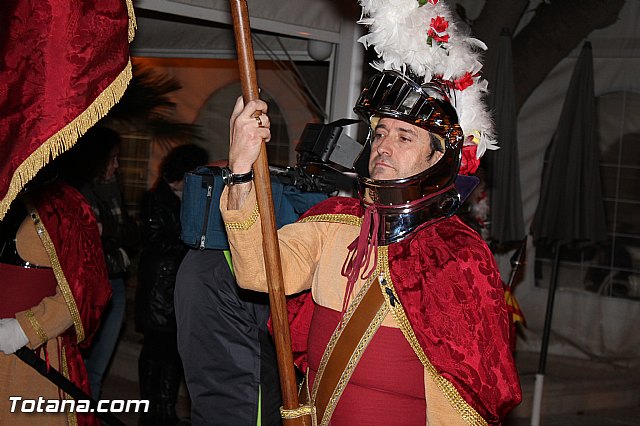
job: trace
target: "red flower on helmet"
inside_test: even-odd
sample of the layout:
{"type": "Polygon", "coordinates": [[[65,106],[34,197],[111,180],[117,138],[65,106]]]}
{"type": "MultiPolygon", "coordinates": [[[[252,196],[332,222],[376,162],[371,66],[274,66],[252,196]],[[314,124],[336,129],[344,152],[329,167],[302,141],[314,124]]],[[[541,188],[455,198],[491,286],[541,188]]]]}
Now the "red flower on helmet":
{"type": "Polygon", "coordinates": [[[444,33],[448,29],[449,23],[445,18],[441,16],[436,17],[431,19],[431,23],[428,32],[428,42],[430,46],[433,40],[437,41],[435,42],[446,43],[449,39],[449,35],[444,33]]]}
{"type": "Polygon", "coordinates": [[[438,33],[441,33],[447,30],[449,23],[445,18],[441,16],[438,16],[434,18],[431,18],[431,22],[430,27],[438,33]]]}
{"type": "Polygon", "coordinates": [[[463,146],[462,151],[462,156],[460,169],[459,174],[463,175],[467,175],[475,173],[480,164],[480,160],[476,157],[477,149],[477,145],[473,144],[463,146]]]}
{"type": "Polygon", "coordinates": [[[440,42],[444,43],[448,42],[449,38],[449,34],[445,34],[441,36],[436,33],[433,29],[429,29],[428,34],[429,37],[428,42],[432,41],[430,40],[435,40],[436,42],[440,42]]]}
{"type": "Polygon", "coordinates": [[[470,72],[468,72],[460,78],[454,80],[454,88],[461,91],[472,85],[474,83],[473,78],[470,72]]]}

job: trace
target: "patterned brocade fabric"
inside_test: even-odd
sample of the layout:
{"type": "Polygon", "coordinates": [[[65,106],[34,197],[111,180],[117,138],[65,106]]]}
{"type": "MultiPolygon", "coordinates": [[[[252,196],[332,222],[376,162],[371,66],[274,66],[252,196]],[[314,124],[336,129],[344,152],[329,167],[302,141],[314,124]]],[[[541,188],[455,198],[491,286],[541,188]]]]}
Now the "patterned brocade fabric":
{"type": "Polygon", "coordinates": [[[64,182],[59,180],[32,194],[32,199],[47,236],[45,240],[49,240],[52,246],[45,247],[49,253],[53,252],[56,259],[52,264],[60,288],[71,313],[75,328],[66,338],[69,344],[88,347],[92,337],[99,325],[100,317],[111,296],[111,286],[109,282],[97,223],[90,206],[79,192],[64,182]]]}
{"type": "MultiPolygon", "coordinates": [[[[417,350],[427,356],[423,361],[428,371],[432,367],[437,380],[444,384],[442,389],[446,394],[448,387],[453,384],[451,402],[461,397],[489,424],[499,424],[506,414],[521,401],[522,396],[518,376],[509,343],[509,324],[502,283],[493,256],[482,239],[455,216],[430,226],[399,242],[388,246],[388,263],[392,282],[417,342],[417,350]]],[[[297,362],[304,366],[308,323],[313,312],[311,296],[307,293],[289,301],[292,342],[297,362]]],[[[364,212],[358,200],[336,197],[318,205],[305,214],[301,220],[347,223],[349,215],[356,222],[364,212]]]]}
{"type": "Polygon", "coordinates": [[[411,238],[389,246],[389,263],[395,288],[420,345],[441,376],[452,382],[458,391],[490,425],[497,423],[521,401],[521,391],[509,341],[509,323],[502,284],[494,258],[485,244],[475,232],[454,217],[426,229],[411,238]]]}
{"type": "Polygon", "coordinates": [[[0,219],[18,193],[22,184],[32,178],[41,166],[73,145],[79,136],[106,114],[122,95],[131,77],[131,68],[129,58],[129,44],[135,23],[130,17],[131,0],[55,0],[21,1],[3,1],[0,10],[0,124],[0,198],[0,219]]]}

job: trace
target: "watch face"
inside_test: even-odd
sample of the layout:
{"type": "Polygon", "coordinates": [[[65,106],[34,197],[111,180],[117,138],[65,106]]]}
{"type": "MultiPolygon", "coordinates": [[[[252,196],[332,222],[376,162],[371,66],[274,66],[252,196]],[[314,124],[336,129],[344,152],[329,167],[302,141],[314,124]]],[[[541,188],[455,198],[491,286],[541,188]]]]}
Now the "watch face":
{"type": "Polygon", "coordinates": [[[228,167],[224,167],[222,168],[221,169],[221,176],[223,181],[225,185],[229,185],[232,184],[231,180],[232,174],[229,168],[228,167]]]}

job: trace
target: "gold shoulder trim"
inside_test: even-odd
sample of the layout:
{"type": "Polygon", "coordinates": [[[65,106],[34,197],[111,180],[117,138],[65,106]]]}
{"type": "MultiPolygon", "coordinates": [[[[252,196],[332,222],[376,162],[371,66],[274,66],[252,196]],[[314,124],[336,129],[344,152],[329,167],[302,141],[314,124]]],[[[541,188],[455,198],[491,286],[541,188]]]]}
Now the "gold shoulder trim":
{"type": "Polygon", "coordinates": [[[4,217],[10,205],[20,192],[26,183],[34,177],[40,169],[73,146],[82,135],[98,121],[105,116],[108,112],[120,99],[124,93],[132,77],[132,68],[130,58],[124,69],[104,91],[98,95],[91,105],[60,130],[50,137],[17,167],[11,179],[6,195],[0,202],[0,220],[4,217]]]}
{"type": "Polygon", "coordinates": [[[77,343],[83,342],[85,334],[78,309],[75,300],[63,271],[53,243],[36,210],[29,200],[27,204],[33,222],[39,237],[42,242],[49,257],[54,274],[61,292],[69,310],[75,329],[77,339],[77,343]]]}
{"type": "Polygon", "coordinates": [[[31,325],[40,339],[40,344],[45,344],[49,339],[46,333],[30,308],[26,311],[26,315],[31,325]]]}
{"type": "Polygon", "coordinates": [[[435,367],[430,362],[419,343],[396,293],[390,274],[388,259],[388,246],[378,246],[378,252],[379,266],[389,286],[385,286],[381,279],[381,287],[386,303],[390,306],[391,312],[394,318],[399,325],[402,332],[430,376],[447,399],[464,420],[468,424],[472,426],[487,426],[486,420],[470,405],[465,401],[451,382],[439,374],[435,367]],[[392,296],[387,293],[391,292],[392,296]]]}
{"type": "Polygon", "coordinates": [[[259,211],[257,202],[249,218],[242,222],[225,222],[225,228],[228,230],[247,230],[253,226],[256,222],[259,217],[259,211]]]}
{"type": "Polygon", "coordinates": [[[299,223],[312,222],[327,222],[344,224],[356,226],[361,226],[362,222],[362,218],[353,215],[345,214],[320,214],[306,217],[300,220],[299,223]]]}

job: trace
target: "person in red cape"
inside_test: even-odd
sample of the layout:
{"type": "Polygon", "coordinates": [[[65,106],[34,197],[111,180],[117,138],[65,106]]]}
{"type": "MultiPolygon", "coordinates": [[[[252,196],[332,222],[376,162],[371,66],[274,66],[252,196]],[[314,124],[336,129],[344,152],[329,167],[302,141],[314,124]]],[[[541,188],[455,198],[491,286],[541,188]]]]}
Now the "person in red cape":
{"type": "Polygon", "coordinates": [[[79,192],[59,178],[36,178],[13,204],[7,215],[0,224],[0,274],[3,278],[0,306],[0,409],[0,424],[93,425],[100,424],[94,416],[50,408],[58,413],[20,413],[22,400],[37,400],[41,397],[54,405],[55,400],[70,399],[58,387],[12,354],[23,345],[36,351],[38,355],[84,391],[90,394],[88,378],[79,348],[88,346],[99,324],[100,316],[111,294],[96,220],[90,207],[79,192]],[[13,408],[10,396],[20,397],[13,408]]]}
{"type": "MultiPolygon", "coordinates": [[[[311,411],[320,425],[498,425],[523,396],[510,344],[510,321],[499,271],[491,252],[480,235],[454,215],[472,185],[468,184],[485,150],[495,149],[490,119],[480,97],[487,87],[478,74],[479,62],[471,47],[482,44],[457,33],[443,1],[389,3],[376,0],[361,1],[366,22],[373,30],[363,41],[375,45],[384,62],[365,86],[353,109],[369,127],[368,176],[359,176],[359,198],[333,197],[311,208],[298,222],[278,229],[285,291],[290,296],[289,310],[294,358],[308,378],[311,411]],[[397,59],[405,57],[416,61],[399,66],[397,59]],[[421,52],[414,52],[421,39],[424,44],[421,52]],[[413,19],[399,19],[405,11],[413,19]],[[455,84],[464,77],[465,84],[455,84]]],[[[263,100],[244,104],[239,98],[231,117],[229,164],[230,183],[221,196],[220,207],[226,227],[238,284],[244,288],[267,292],[262,249],[261,221],[251,177],[251,166],[258,157],[263,141],[270,141],[268,106],[263,100]]],[[[298,410],[284,410],[284,416],[296,416],[298,410]]]]}
{"type": "Polygon", "coordinates": [[[131,78],[129,43],[133,40],[136,24],[132,0],[73,1],[57,0],[28,1],[12,0],[3,2],[0,17],[0,168],[0,328],[0,425],[34,425],[99,424],[95,416],[70,413],[69,403],[62,407],[55,403],[69,397],[13,353],[25,345],[83,389],[89,392],[85,368],[78,348],[88,344],[110,295],[97,225],[90,208],[78,192],[41,169],[67,150],[120,100],[131,78]],[[32,410],[45,412],[20,413],[21,401],[28,410],[34,400],[42,404],[32,410]]]}

